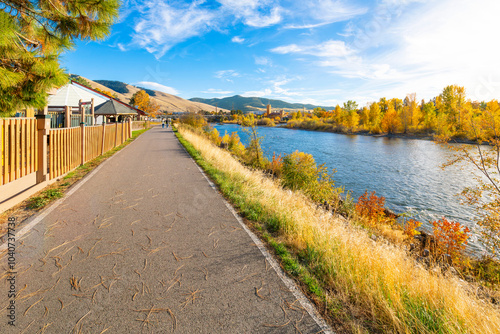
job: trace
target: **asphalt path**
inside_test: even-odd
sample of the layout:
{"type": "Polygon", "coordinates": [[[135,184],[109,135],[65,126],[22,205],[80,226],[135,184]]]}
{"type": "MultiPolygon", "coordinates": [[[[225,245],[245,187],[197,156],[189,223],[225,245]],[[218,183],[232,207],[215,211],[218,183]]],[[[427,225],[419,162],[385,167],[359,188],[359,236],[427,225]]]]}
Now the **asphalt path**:
{"type": "Polygon", "coordinates": [[[0,333],[288,333],[316,333],[325,331],[324,325],[286,279],[281,278],[275,264],[270,261],[221,196],[178,142],[171,130],[156,127],[140,136],[137,140],[108,160],[94,172],[75,185],[69,195],[24,223],[23,235],[17,236],[15,255],[15,288],[18,296],[15,302],[15,326],[9,325],[8,295],[11,284],[7,280],[8,260],[5,251],[0,259],[2,276],[0,288],[0,333]]]}

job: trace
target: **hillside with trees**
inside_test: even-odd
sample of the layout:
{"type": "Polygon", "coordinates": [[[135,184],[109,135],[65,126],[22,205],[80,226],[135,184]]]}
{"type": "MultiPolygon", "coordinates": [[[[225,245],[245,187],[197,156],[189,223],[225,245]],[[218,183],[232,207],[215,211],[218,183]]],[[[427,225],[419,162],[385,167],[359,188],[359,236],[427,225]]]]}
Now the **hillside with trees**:
{"type": "MultiPolygon", "coordinates": [[[[273,108],[293,110],[303,109],[307,109],[311,110],[318,107],[310,104],[290,103],[280,100],[276,100],[258,97],[245,97],[238,95],[236,95],[231,97],[206,99],[200,98],[191,98],[190,101],[199,102],[226,109],[233,110],[241,110],[244,112],[256,112],[265,111],[267,104],[271,104],[273,108]]],[[[333,107],[320,106],[319,108],[330,109],[333,107]]]]}
{"type": "MultiPolygon", "coordinates": [[[[215,112],[216,108],[213,106],[201,103],[189,101],[180,97],[155,90],[146,89],[127,84],[119,81],[103,80],[94,81],[77,75],[72,75],[71,78],[95,90],[111,92],[112,95],[121,101],[128,104],[133,96],[140,91],[144,91],[151,97],[151,101],[156,103],[159,107],[159,111],[168,113],[177,112],[215,112]],[[113,89],[112,87],[116,88],[125,93],[121,93],[113,89]]],[[[218,111],[225,112],[230,112],[222,108],[218,108],[218,111]]]]}

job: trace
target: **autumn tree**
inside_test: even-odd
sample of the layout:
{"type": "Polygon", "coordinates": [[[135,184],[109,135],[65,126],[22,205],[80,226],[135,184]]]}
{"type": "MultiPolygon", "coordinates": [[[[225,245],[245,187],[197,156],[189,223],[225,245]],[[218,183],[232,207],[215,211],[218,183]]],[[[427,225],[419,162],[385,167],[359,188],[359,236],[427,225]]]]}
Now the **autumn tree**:
{"type": "Polygon", "coordinates": [[[112,23],[118,16],[119,0],[84,1],[79,0],[55,1],[35,0],[31,1],[17,0],[1,0],[0,5],[0,102],[1,116],[9,116],[19,108],[28,107],[42,108],[46,105],[47,91],[56,86],[64,84],[69,79],[59,64],[59,57],[62,52],[71,48],[76,40],[102,40],[109,34],[112,23]]]}
{"type": "Polygon", "coordinates": [[[343,109],[347,112],[345,113],[350,113],[352,111],[357,111],[358,107],[358,105],[355,101],[349,100],[343,104],[343,109]]]}
{"type": "Polygon", "coordinates": [[[117,98],[117,95],[108,90],[101,89],[97,87],[93,88],[93,89],[109,97],[117,98]]]}
{"type": "Polygon", "coordinates": [[[382,117],[382,116],[380,107],[378,103],[375,102],[370,105],[369,118],[369,122],[371,126],[370,129],[371,132],[377,133],[381,131],[380,125],[382,117]]]}
{"type": "Polygon", "coordinates": [[[378,102],[381,112],[385,113],[387,111],[388,107],[388,103],[386,98],[385,97],[381,97],[383,98],[380,98],[379,102],[378,102]]]}
{"type": "Polygon", "coordinates": [[[370,123],[370,111],[368,107],[366,106],[362,108],[360,119],[362,125],[365,130],[369,130],[371,124],[370,123]]]}
{"type": "Polygon", "coordinates": [[[134,93],[129,102],[130,105],[136,107],[150,115],[152,117],[156,117],[159,113],[160,106],[153,100],[149,98],[151,97],[143,90],[141,90],[135,93],[134,93]]]}
{"type": "Polygon", "coordinates": [[[358,127],[360,118],[358,112],[357,114],[357,110],[352,110],[348,112],[345,122],[345,126],[349,129],[350,132],[352,132],[356,131],[357,127],[358,127]]]}
{"type": "Polygon", "coordinates": [[[337,105],[333,113],[333,117],[334,121],[337,125],[341,125],[342,124],[345,117],[344,112],[344,110],[338,105],[337,105]]]}
{"type": "Polygon", "coordinates": [[[396,133],[401,125],[401,123],[393,104],[389,104],[387,110],[382,119],[381,124],[382,131],[385,132],[392,134],[396,133]]]}
{"type": "Polygon", "coordinates": [[[447,120],[450,125],[452,130],[457,131],[461,131],[463,126],[463,106],[465,102],[465,88],[455,85],[451,85],[444,88],[440,96],[442,100],[442,106],[441,110],[447,115],[447,120]]]}
{"type": "Polygon", "coordinates": [[[432,131],[435,126],[436,122],[436,109],[434,103],[431,101],[427,103],[422,104],[423,124],[424,129],[428,131],[432,131]]]}
{"type": "Polygon", "coordinates": [[[473,207],[479,219],[478,220],[480,238],[491,256],[500,258],[500,136],[500,108],[497,101],[494,100],[487,104],[486,110],[482,113],[481,117],[474,118],[470,123],[471,129],[475,134],[477,141],[472,148],[468,145],[448,145],[449,149],[455,152],[454,157],[442,166],[444,168],[456,164],[467,167],[472,171],[476,172],[474,179],[474,185],[464,188],[461,194],[464,203],[473,207]],[[490,146],[484,146],[485,143],[490,146]]]}
{"type": "Polygon", "coordinates": [[[407,95],[404,100],[402,109],[401,116],[402,125],[404,133],[417,131],[420,124],[422,120],[422,115],[420,110],[416,101],[416,94],[412,93],[407,95]]]}

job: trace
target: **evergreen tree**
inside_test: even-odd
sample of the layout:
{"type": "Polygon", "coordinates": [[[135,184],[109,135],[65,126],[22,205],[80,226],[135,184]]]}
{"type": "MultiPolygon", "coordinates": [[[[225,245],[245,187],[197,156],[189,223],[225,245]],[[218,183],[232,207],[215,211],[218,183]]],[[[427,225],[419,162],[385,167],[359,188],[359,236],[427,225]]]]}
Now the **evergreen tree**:
{"type": "Polygon", "coordinates": [[[90,40],[97,40],[102,39],[108,35],[111,25],[118,15],[120,0],[94,0],[90,1],[78,0],[61,1],[57,0],[37,0],[33,1],[19,0],[1,0],[0,6],[0,116],[9,116],[20,108],[31,106],[39,109],[46,105],[47,91],[56,86],[64,84],[68,79],[59,63],[59,56],[62,52],[71,48],[77,39],[90,40]]]}

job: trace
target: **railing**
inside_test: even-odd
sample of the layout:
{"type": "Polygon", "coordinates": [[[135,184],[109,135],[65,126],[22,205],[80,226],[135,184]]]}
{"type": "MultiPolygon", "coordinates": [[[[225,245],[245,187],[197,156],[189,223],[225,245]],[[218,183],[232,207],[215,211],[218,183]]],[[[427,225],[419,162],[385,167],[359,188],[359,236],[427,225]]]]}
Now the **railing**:
{"type": "Polygon", "coordinates": [[[85,127],[85,160],[91,160],[105,152],[102,151],[103,129],[103,125],[99,126],[85,127]]]}
{"type": "Polygon", "coordinates": [[[81,120],[81,116],[79,114],[75,114],[70,116],[71,120],[70,127],[78,127],[80,124],[81,120]]]}
{"type": "Polygon", "coordinates": [[[50,106],[48,109],[48,113],[50,116],[50,127],[53,129],[58,128],[75,127],[79,126],[82,121],[82,112],[83,114],[83,119],[86,126],[94,126],[94,121],[92,112],[93,108],[91,102],[81,102],[80,106],[50,106]],[[69,118],[68,123],[66,120],[67,116],[69,118]]]}
{"type": "Polygon", "coordinates": [[[49,168],[49,179],[54,179],[68,172],[82,164],[124,143],[130,136],[131,131],[129,122],[104,125],[92,126],[82,126],[63,129],[51,129],[49,132],[49,148],[48,146],[49,158],[48,164],[49,168]]]}
{"type": "Polygon", "coordinates": [[[151,127],[150,126],[150,122],[148,121],[133,121],[132,124],[132,130],[139,130],[143,129],[151,127]]]}
{"type": "Polygon", "coordinates": [[[37,151],[37,135],[36,120],[33,118],[16,118],[14,119],[0,119],[0,160],[1,164],[0,185],[11,182],[36,171],[37,151]]]}
{"type": "MultiPolygon", "coordinates": [[[[48,170],[48,179],[54,179],[74,169],[80,165],[124,143],[131,135],[131,122],[92,126],[79,126],[70,128],[48,129],[53,118],[49,115],[46,123],[44,119],[38,120],[34,118],[10,118],[0,119],[0,186],[4,185],[36,172],[46,175],[48,170]],[[47,158],[46,162],[41,164],[44,154],[47,158]],[[47,169],[39,167],[45,163],[47,169]]],[[[46,181],[44,177],[37,177],[38,183],[46,181]]]]}
{"type": "Polygon", "coordinates": [[[54,112],[49,112],[49,114],[51,118],[50,122],[51,124],[51,128],[61,128],[65,127],[65,117],[64,113],[54,112]]]}
{"type": "Polygon", "coordinates": [[[48,163],[49,167],[49,180],[64,174],[74,169],[80,165],[81,161],[81,154],[82,149],[81,140],[82,139],[80,127],[73,127],[75,128],[55,129],[51,129],[49,133],[49,144],[48,149],[49,155],[49,159],[48,163]]]}

